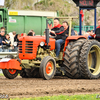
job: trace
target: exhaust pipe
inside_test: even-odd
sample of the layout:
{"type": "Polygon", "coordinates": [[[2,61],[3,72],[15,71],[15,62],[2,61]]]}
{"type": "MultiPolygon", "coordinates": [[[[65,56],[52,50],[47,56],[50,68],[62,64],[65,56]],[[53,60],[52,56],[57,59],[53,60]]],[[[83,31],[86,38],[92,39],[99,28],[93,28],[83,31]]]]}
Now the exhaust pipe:
{"type": "Polygon", "coordinates": [[[48,24],[48,20],[46,18],[46,30],[45,28],[46,35],[46,39],[47,47],[50,47],[48,46],[49,40],[49,33],[48,24]]]}

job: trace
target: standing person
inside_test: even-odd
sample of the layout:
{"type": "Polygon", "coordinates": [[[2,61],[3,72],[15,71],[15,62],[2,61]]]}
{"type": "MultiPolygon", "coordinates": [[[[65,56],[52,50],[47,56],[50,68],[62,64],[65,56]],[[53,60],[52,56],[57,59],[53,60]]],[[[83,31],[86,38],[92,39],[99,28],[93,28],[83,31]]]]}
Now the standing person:
{"type": "Polygon", "coordinates": [[[65,34],[64,30],[65,31],[63,26],[61,25],[60,24],[59,20],[60,19],[56,18],[54,20],[54,27],[49,31],[50,33],[50,35],[55,36],[56,42],[55,41],[56,53],[56,59],[58,59],[60,51],[60,48],[63,43],[64,43],[66,38],[65,34]]]}
{"type": "Polygon", "coordinates": [[[91,30],[90,35],[89,33],[88,39],[93,39],[93,37],[92,37],[94,34],[94,30],[91,30]]]}
{"type": "Polygon", "coordinates": [[[100,19],[98,19],[98,26],[95,31],[95,35],[94,33],[93,36],[91,36],[100,42],[100,19]]]}
{"type": "Polygon", "coordinates": [[[14,51],[18,51],[18,47],[19,39],[21,36],[21,34],[16,34],[16,36],[14,38],[14,51]]]}
{"type": "Polygon", "coordinates": [[[4,43],[4,48],[3,46],[4,52],[11,52],[10,47],[12,46],[11,43],[9,34],[7,34],[6,33],[5,38],[4,42],[5,41],[4,43]]]}
{"type": "Polygon", "coordinates": [[[6,42],[4,41],[5,37],[4,34],[5,36],[5,28],[3,27],[1,27],[0,40],[0,52],[4,51],[3,50],[3,44],[6,42]]]}
{"type": "Polygon", "coordinates": [[[88,30],[84,35],[85,36],[89,39],[89,38],[91,31],[92,30],[88,30]]]}
{"type": "Polygon", "coordinates": [[[32,32],[33,34],[34,37],[35,35],[35,34],[34,30],[30,30],[29,33],[32,32]]]}
{"type": "Polygon", "coordinates": [[[11,44],[10,50],[13,51],[14,47],[14,36],[12,32],[9,33],[11,44]]]}
{"type": "MultiPolygon", "coordinates": [[[[64,21],[63,24],[63,26],[65,30],[66,36],[69,36],[69,25],[67,21],[64,21]]],[[[73,29],[71,29],[71,36],[75,35],[75,33],[73,29]]]]}
{"type": "Polygon", "coordinates": [[[96,28],[100,28],[100,19],[98,19],[98,27],[96,28]]]}
{"type": "Polygon", "coordinates": [[[91,36],[100,42],[100,28],[98,28],[95,30],[95,34],[92,35],[94,36],[91,36]]]}
{"type": "Polygon", "coordinates": [[[33,36],[33,32],[29,32],[27,36],[33,36]]]}
{"type": "Polygon", "coordinates": [[[12,32],[14,37],[16,36],[16,31],[14,31],[12,32]]]}

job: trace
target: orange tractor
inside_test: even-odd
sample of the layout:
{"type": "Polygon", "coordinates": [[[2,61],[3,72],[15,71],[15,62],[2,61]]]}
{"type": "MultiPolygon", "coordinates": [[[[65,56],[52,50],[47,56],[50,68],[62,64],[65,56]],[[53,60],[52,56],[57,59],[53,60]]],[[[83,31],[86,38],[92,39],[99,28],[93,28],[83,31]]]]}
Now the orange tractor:
{"type": "MultiPolygon", "coordinates": [[[[55,58],[56,54],[55,53],[55,39],[49,38],[49,30],[48,28],[44,31],[46,31],[46,36],[29,36],[21,37],[19,41],[19,45],[18,56],[16,57],[11,56],[13,55],[9,55],[5,58],[1,59],[0,64],[0,69],[2,69],[3,73],[6,78],[13,79],[19,74],[23,78],[41,77],[47,80],[52,79],[58,70],[62,75],[64,75],[70,78],[88,78],[92,79],[99,78],[100,76],[100,65],[99,61],[100,55],[100,44],[98,41],[94,40],[87,40],[86,37],[82,36],[71,36],[67,37],[65,42],[61,47],[61,48],[58,61],[55,58]]],[[[69,34],[71,34],[70,32],[69,34]]]]}

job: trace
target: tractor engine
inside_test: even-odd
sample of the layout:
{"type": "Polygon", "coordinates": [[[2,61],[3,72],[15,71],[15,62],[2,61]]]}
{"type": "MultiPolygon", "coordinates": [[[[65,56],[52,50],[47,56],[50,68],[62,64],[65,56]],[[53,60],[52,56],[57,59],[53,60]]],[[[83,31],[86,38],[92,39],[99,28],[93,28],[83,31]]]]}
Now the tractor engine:
{"type": "MultiPolygon", "coordinates": [[[[35,59],[39,50],[39,48],[42,48],[44,50],[48,49],[46,47],[47,43],[46,45],[46,41],[45,37],[41,36],[33,36],[35,37],[31,36],[27,36],[25,37],[21,37],[19,41],[19,57],[22,61],[24,59],[31,60],[35,59]]],[[[55,39],[51,39],[50,37],[50,41],[48,45],[49,45],[50,52],[51,51],[55,49],[55,39]]]]}

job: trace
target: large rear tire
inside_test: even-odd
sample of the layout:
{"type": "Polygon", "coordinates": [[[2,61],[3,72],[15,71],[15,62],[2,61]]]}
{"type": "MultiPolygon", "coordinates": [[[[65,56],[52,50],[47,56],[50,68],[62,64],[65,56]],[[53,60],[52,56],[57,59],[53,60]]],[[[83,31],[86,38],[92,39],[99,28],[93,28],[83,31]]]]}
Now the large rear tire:
{"type": "Polygon", "coordinates": [[[80,68],[82,77],[88,79],[96,79],[100,77],[100,43],[98,41],[94,40],[91,40],[87,42],[83,45],[80,56],[80,68]]]}
{"type": "Polygon", "coordinates": [[[32,70],[32,77],[35,78],[41,78],[39,71],[39,68],[35,68],[33,69],[32,70]]]}
{"type": "Polygon", "coordinates": [[[64,61],[63,65],[64,63],[64,68],[66,72],[66,76],[70,78],[76,78],[74,79],[78,78],[82,78],[81,77],[79,66],[79,63],[80,51],[83,45],[87,40],[85,39],[80,39],[78,40],[73,42],[69,42],[69,43],[66,48],[66,51],[63,53],[65,53],[64,57],[64,61]]]}
{"type": "Polygon", "coordinates": [[[23,78],[28,78],[28,76],[26,74],[25,69],[22,69],[20,72],[20,76],[23,78]]]}
{"type": "Polygon", "coordinates": [[[39,69],[40,68],[34,68],[30,69],[25,69],[26,74],[28,77],[29,78],[40,78],[39,69]]]}
{"type": "Polygon", "coordinates": [[[39,68],[40,76],[44,79],[49,80],[53,78],[55,74],[56,70],[56,63],[54,58],[50,56],[46,56],[48,57],[44,57],[40,65],[40,70],[39,68]]]}

